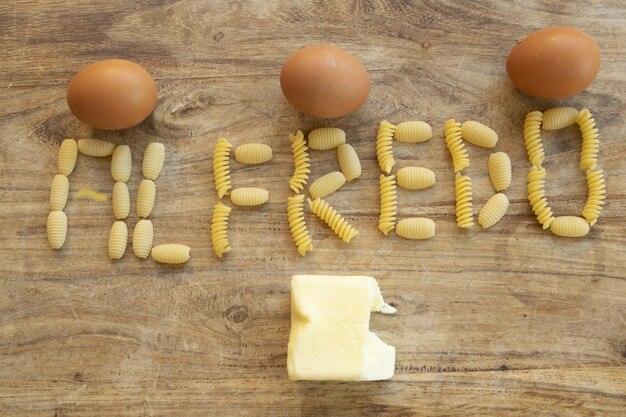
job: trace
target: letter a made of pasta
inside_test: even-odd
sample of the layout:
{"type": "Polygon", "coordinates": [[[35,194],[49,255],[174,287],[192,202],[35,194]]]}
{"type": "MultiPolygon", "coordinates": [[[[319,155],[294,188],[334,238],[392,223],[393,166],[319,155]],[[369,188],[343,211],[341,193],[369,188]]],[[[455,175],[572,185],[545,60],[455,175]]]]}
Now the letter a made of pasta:
{"type": "Polygon", "coordinates": [[[215,187],[219,198],[229,194],[231,189],[230,166],[230,153],[233,145],[225,138],[221,136],[216,142],[214,147],[213,164],[215,187]]]}
{"type": "Polygon", "coordinates": [[[228,237],[228,225],[231,208],[220,202],[215,204],[212,218],[211,229],[211,239],[213,248],[216,255],[221,258],[223,254],[229,252],[231,249],[228,237]]]}
{"type": "Polygon", "coordinates": [[[454,119],[450,119],[445,122],[445,139],[447,147],[452,158],[454,172],[458,173],[470,166],[469,156],[461,137],[461,124],[454,121],[454,119]]]}
{"type": "Polygon", "coordinates": [[[387,121],[384,120],[380,123],[377,135],[376,148],[377,157],[379,164],[381,170],[386,173],[389,174],[395,165],[395,160],[393,156],[393,139],[396,127],[387,121]]]}
{"type": "Polygon", "coordinates": [[[473,215],[472,211],[473,207],[472,200],[472,183],[471,178],[467,175],[463,175],[460,173],[456,173],[455,183],[456,203],[456,212],[457,226],[463,228],[468,228],[473,226],[473,215]]]}
{"type": "Polygon", "coordinates": [[[299,194],[289,197],[288,196],[287,209],[289,225],[293,240],[297,248],[298,252],[301,256],[305,256],[307,252],[313,250],[312,240],[308,231],[304,217],[304,194],[299,194]]]}
{"type": "Polygon", "coordinates": [[[397,208],[397,193],[395,177],[394,175],[386,176],[381,174],[379,178],[380,190],[380,204],[379,223],[378,227],[381,232],[386,235],[392,230],[394,229],[396,220],[397,208]]]}
{"type": "Polygon", "coordinates": [[[312,201],[308,198],[308,203],[311,211],[326,223],[335,233],[339,237],[344,241],[349,243],[359,232],[351,225],[333,208],[326,202],[320,198],[318,198],[312,201]]]}
{"type": "Polygon", "coordinates": [[[308,149],[302,132],[299,129],[295,135],[289,135],[289,139],[291,143],[291,147],[294,160],[294,172],[289,182],[290,188],[297,194],[302,190],[307,183],[310,172],[310,159],[308,153],[308,149]]]}
{"type": "Polygon", "coordinates": [[[588,109],[582,109],[578,115],[577,120],[582,136],[582,147],[580,159],[580,169],[595,169],[597,161],[599,147],[598,130],[595,126],[595,121],[588,109]]]}

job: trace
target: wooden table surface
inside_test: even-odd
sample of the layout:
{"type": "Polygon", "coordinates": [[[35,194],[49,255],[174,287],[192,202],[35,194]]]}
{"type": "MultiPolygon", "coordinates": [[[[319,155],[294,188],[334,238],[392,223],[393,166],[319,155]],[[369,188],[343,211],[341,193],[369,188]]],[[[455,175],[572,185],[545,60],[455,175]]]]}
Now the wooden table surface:
{"type": "MultiPolygon", "coordinates": [[[[0,174],[0,408],[2,416],[237,416],[582,415],[626,416],[626,166],[625,101],[626,93],[626,10],[623,1],[354,1],[350,2],[182,1],[17,1],[0,4],[0,174]],[[289,282],[293,273],[366,274],[377,278],[387,300],[398,308],[397,316],[373,316],[370,327],[397,349],[396,374],[392,381],[368,383],[292,382],[287,379],[286,356],[290,322],[289,282]],[[521,132],[525,113],[563,105],[592,110],[602,139],[598,166],[606,171],[608,199],[599,221],[583,239],[558,238],[538,225],[527,202],[526,177],[529,167],[521,132]],[[134,169],[128,185],[135,200],[144,146],[153,141],[165,142],[167,155],[154,210],[155,244],[178,242],[192,247],[192,260],[182,267],[168,267],[135,258],[130,247],[122,261],[107,259],[108,232],[112,223],[110,161],[81,156],[71,179],[68,240],[60,252],[49,249],[46,236],[49,190],[61,141],[68,137],[97,137],[132,146],[134,169]],[[351,245],[341,242],[312,213],[306,215],[316,250],[302,259],[293,246],[286,217],[287,182],[293,169],[287,134],[320,126],[343,128],[363,162],[363,176],[327,199],[361,231],[351,245]],[[497,150],[510,154],[514,173],[508,214],[494,228],[463,230],[455,226],[453,172],[443,138],[443,122],[449,118],[483,121],[500,134],[497,150]],[[556,101],[531,99],[513,89],[503,65],[516,38],[549,25],[571,25],[590,33],[602,51],[602,68],[590,89],[571,99],[556,101]],[[373,84],[367,104],[354,114],[334,120],[315,120],[292,110],[278,87],[280,67],[290,53],[311,43],[330,43],[351,51],[368,69],[373,84]],[[65,101],[68,82],[84,64],[111,57],[131,59],[148,69],[158,81],[159,101],[152,116],[138,127],[116,132],[94,131],[72,116],[65,101]],[[374,155],[377,124],[382,121],[424,120],[433,126],[434,138],[428,144],[395,146],[398,166],[424,165],[437,173],[437,185],[428,192],[399,191],[399,217],[426,216],[436,220],[437,236],[430,241],[410,241],[377,231],[379,169],[374,155]],[[212,252],[209,235],[212,206],[218,201],[212,178],[211,148],[218,136],[227,136],[234,145],[258,141],[273,147],[274,161],[257,167],[232,164],[234,185],[269,188],[270,202],[259,209],[233,208],[230,232],[232,251],[220,260],[212,252]],[[108,195],[105,203],[77,197],[77,191],[86,187],[108,195]]],[[[581,139],[576,127],[545,133],[547,193],[556,215],[579,215],[586,198],[585,174],[577,168],[581,139]]],[[[470,147],[476,213],[493,192],[487,177],[488,150],[470,147]]],[[[334,152],[312,152],[313,179],[339,167],[334,152]]],[[[131,232],[137,220],[133,213],[127,221],[131,232]]]]}

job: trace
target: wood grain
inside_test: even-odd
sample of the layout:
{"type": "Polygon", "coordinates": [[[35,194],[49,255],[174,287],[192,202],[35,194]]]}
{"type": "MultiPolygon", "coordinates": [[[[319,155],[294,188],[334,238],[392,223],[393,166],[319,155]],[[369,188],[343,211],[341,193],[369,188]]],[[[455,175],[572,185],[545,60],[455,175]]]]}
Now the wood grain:
{"type": "MultiPolygon", "coordinates": [[[[626,211],[625,122],[626,12],[621,1],[372,1],[326,2],[81,1],[8,1],[0,6],[0,121],[2,128],[0,159],[0,250],[0,408],[3,416],[205,415],[344,416],[474,415],[489,416],[623,416],[626,412],[626,211]],[[393,381],[376,383],[289,382],[285,365],[289,323],[289,280],[294,273],[368,274],[378,278],[386,299],[399,309],[396,317],[373,317],[371,327],[397,349],[397,371],[393,381]],[[603,214],[586,239],[557,238],[538,227],[526,199],[526,175],[529,167],[522,138],[523,118],[527,111],[561,105],[590,108],[602,134],[599,164],[606,171],[608,198],[603,214]],[[122,261],[110,262],[107,256],[107,235],[112,223],[110,161],[81,157],[70,181],[68,241],[61,252],[48,249],[45,232],[49,187],[56,170],[57,149],[65,137],[96,137],[130,145],[134,163],[129,184],[133,214],[143,151],[152,140],[166,143],[166,163],[157,183],[157,200],[152,216],[156,244],[178,242],[192,247],[192,260],[184,267],[170,267],[136,259],[129,249],[122,261]],[[361,232],[349,246],[339,240],[314,215],[306,214],[316,250],[303,259],[296,253],[285,217],[292,163],[287,134],[322,126],[341,126],[363,162],[363,176],[327,199],[361,232]],[[442,136],[445,119],[483,121],[500,134],[497,150],[508,152],[514,168],[509,213],[492,229],[461,230],[455,226],[452,167],[442,136]],[[573,25],[591,34],[602,50],[602,69],[594,85],[577,97],[557,102],[533,99],[516,92],[505,76],[504,60],[517,37],[547,25],[573,25]],[[283,60],[299,47],[323,41],[348,49],[364,63],[373,81],[368,103],[354,114],[334,120],[317,121],[293,111],[281,94],[277,77],[283,60]],[[93,131],[71,116],[64,99],[69,80],[84,64],[109,57],[130,58],[147,68],[157,79],[160,97],[154,115],[137,127],[119,132],[93,131]],[[428,216],[436,221],[437,237],[424,243],[382,236],[377,229],[378,177],[374,139],[379,121],[425,120],[433,126],[434,139],[425,145],[396,144],[397,168],[419,164],[435,171],[438,184],[428,191],[399,191],[399,217],[428,216]],[[260,167],[233,163],[233,184],[269,188],[270,202],[259,209],[233,208],[230,234],[233,251],[220,260],[212,253],[209,236],[211,208],[217,200],[211,170],[212,144],[221,135],[236,145],[256,141],[272,146],[275,159],[260,167]],[[75,193],[85,187],[108,194],[107,203],[77,199],[75,193]]],[[[581,138],[575,128],[545,134],[548,197],[558,215],[579,215],[586,197],[584,173],[577,169],[581,138]]],[[[470,147],[477,213],[493,192],[487,176],[488,150],[470,147]]],[[[312,180],[339,167],[334,152],[313,152],[312,180]]],[[[137,220],[132,214],[128,221],[130,231],[137,220]]]]}

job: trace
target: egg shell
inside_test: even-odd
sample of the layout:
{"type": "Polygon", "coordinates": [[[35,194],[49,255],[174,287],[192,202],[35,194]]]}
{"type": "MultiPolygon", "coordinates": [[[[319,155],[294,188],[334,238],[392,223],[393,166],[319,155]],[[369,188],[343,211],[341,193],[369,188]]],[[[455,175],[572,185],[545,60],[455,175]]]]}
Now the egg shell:
{"type": "Polygon", "coordinates": [[[531,33],[520,41],[511,51],[507,59],[506,68],[509,78],[518,89],[531,96],[547,99],[561,99],[577,95],[588,87],[593,82],[600,68],[600,53],[598,47],[590,36],[579,30],[569,27],[550,27],[531,33]]]}
{"type": "Polygon", "coordinates": [[[144,68],[130,61],[118,59],[108,59],[88,65],[81,69],[72,80],[67,91],[67,102],[72,113],[81,121],[95,128],[110,130],[115,130],[129,128],[145,120],[154,109],[157,99],[157,88],[155,80],[144,68]]]}
{"type": "Polygon", "coordinates": [[[298,110],[308,115],[319,118],[333,118],[342,116],[353,112],[362,106],[369,95],[370,83],[369,75],[364,67],[354,56],[342,49],[327,45],[313,45],[298,50],[287,59],[282,68],[280,76],[281,89],[289,102],[298,110]]]}

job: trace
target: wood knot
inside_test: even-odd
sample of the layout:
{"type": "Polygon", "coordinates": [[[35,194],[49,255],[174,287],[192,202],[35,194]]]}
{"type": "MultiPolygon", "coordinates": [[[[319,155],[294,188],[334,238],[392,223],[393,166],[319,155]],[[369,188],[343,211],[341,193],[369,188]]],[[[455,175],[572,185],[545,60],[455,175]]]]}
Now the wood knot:
{"type": "Polygon", "coordinates": [[[83,378],[81,373],[79,372],[75,372],[73,376],[73,380],[76,382],[83,382],[83,378]]]}
{"type": "Polygon", "coordinates": [[[236,305],[232,306],[225,311],[224,315],[226,318],[234,323],[240,323],[244,321],[248,318],[248,308],[244,305],[236,305]]]}
{"type": "Polygon", "coordinates": [[[224,33],[223,32],[219,32],[213,36],[213,39],[218,42],[224,37],[224,33]]]}
{"type": "Polygon", "coordinates": [[[426,40],[421,43],[421,47],[425,50],[426,50],[430,49],[432,45],[430,41],[426,40]]]}
{"type": "Polygon", "coordinates": [[[511,369],[507,366],[507,365],[503,365],[498,368],[499,371],[507,371],[511,369]]]}

